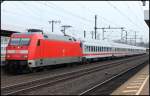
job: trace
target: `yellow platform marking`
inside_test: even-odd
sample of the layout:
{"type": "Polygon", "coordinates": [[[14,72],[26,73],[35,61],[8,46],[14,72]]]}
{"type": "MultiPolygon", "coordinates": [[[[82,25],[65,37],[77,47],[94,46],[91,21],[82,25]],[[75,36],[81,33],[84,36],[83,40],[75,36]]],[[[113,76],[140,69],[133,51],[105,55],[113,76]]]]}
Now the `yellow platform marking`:
{"type": "Polygon", "coordinates": [[[140,88],[136,94],[137,95],[139,95],[141,92],[148,79],[149,78],[149,74],[144,81],[140,88]]]}
{"type": "Polygon", "coordinates": [[[124,90],[123,92],[125,93],[132,92],[137,92],[139,90],[124,90]]]}
{"type": "Polygon", "coordinates": [[[128,86],[125,88],[139,88],[141,86],[128,86]]]}
{"type": "Polygon", "coordinates": [[[141,83],[130,83],[130,85],[139,85],[143,83],[141,83]]]}
{"type": "Polygon", "coordinates": [[[144,80],[140,80],[136,81],[132,81],[135,83],[142,83],[143,81],[144,80]]]}
{"type": "Polygon", "coordinates": [[[137,78],[140,80],[145,80],[145,78],[137,78]]]}

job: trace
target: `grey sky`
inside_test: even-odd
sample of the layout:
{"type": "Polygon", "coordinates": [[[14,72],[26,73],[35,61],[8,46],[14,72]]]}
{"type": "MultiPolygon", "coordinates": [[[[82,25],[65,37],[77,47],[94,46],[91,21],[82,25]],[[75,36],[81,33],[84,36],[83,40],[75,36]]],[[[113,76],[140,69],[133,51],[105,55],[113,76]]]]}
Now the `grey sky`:
{"type": "MultiPolygon", "coordinates": [[[[87,38],[91,38],[91,36],[90,32],[95,30],[94,29],[94,15],[97,14],[98,16],[98,27],[106,27],[110,25],[112,27],[125,27],[128,32],[129,36],[129,37],[133,37],[134,33],[134,31],[137,31],[138,37],[143,37],[143,41],[149,41],[149,29],[145,22],[144,21],[144,10],[149,8],[148,1],[146,5],[146,7],[143,7],[141,1],[4,1],[2,4],[1,19],[1,23],[2,29],[9,29],[21,31],[25,31],[28,28],[42,28],[46,34],[47,33],[58,34],[63,34],[59,31],[61,30],[61,25],[70,24],[68,25],[74,26],[73,27],[66,30],[67,34],[69,34],[78,37],[83,38],[83,30],[87,30],[87,38]],[[48,22],[48,21],[53,19],[54,20],[61,20],[61,24],[55,24],[54,27],[54,32],[52,33],[51,30],[51,26],[48,22]]],[[[107,37],[107,39],[119,39],[121,31],[119,30],[106,30],[105,37],[107,37]]],[[[102,39],[102,30],[98,30],[99,38],[102,39]]]]}

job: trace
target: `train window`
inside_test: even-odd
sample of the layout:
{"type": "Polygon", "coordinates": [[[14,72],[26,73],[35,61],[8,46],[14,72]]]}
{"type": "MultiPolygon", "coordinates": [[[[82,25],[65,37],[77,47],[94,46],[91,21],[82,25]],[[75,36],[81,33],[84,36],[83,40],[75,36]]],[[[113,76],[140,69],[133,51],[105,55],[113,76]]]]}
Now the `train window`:
{"type": "Polygon", "coordinates": [[[38,39],[37,46],[40,46],[40,39],[38,39]]]}
{"type": "Polygon", "coordinates": [[[89,50],[89,46],[87,46],[87,53],[89,50]]]}
{"type": "Polygon", "coordinates": [[[99,47],[99,51],[101,51],[101,47],[99,47]]]}
{"type": "Polygon", "coordinates": [[[90,52],[92,52],[92,46],[90,46],[90,52]]]}
{"type": "Polygon", "coordinates": [[[10,43],[10,45],[19,45],[20,41],[20,38],[11,38],[10,43]]]}
{"type": "Polygon", "coordinates": [[[30,38],[22,38],[20,42],[20,45],[29,45],[30,38]]]}
{"type": "Polygon", "coordinates": [[[88,52],[88,46],[86,46],[86,52],[88,52]]]}
{"type": "Polygon", "coordinates": [[[94,52],[94,46],[92,46],[92,52],[94,52]]]}
{"type": "Polygon", "coordinates": [[[96,46],[96,52],[98,52],[98,46],[96,46]]]}
{"type": "Polygon", "coordinates": [[[92,46],[92,52],[94,52],[94,46],[92,46]]]}
{"type": "Polygon", "coordinates": [[[91,46],[91,52],[93,52],[93,46],[91,46]]]}
{"type": "Polygon", "coordinates": [[[86,44],[84,47],[85,53],[86,51],[86,44]]]}
{"type": "Polygon", "coordinates": [[[97,52],[97,45],[96,47],[96,51],[94,52],[97,52]]]}

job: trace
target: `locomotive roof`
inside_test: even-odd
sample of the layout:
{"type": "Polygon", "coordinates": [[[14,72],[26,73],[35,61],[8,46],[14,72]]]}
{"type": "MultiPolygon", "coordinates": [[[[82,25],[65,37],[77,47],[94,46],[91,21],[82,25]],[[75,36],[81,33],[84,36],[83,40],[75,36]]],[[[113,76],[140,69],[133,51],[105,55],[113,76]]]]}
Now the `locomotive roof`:
{"type": "Polygon", "coordinates": [[[66,36],[54,34],[45,34],[43,35],[45,39],[57,40],[66,41],[77,41],[75,38],[67,35],[66,36]]]}
{"type": "MultiPolygon", "coordinates": [[[[64,36],[64,35],[50,34],[43,34],[44,40],[45,39],[57,40],[64,41],[77,41],[75,38],[68,35],[64,36]]],[[[28,32],[24,33],[13,33],[16,34],[29,35],[37,34],[41,34],[43,33],[36,32],[38,33],[34,32],[28,32]]]]}

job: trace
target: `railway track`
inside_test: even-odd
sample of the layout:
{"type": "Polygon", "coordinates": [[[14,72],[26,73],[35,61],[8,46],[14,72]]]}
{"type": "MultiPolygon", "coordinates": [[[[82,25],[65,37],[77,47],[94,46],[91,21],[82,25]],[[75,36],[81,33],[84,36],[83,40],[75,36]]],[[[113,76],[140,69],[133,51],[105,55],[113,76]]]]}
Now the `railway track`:
{"type": "Polygon", "coordinates": [[[127,57],[106,59],[107,60],[103,59],[102,59],[96,62],[92,62],[88,64],[89,63],[85,64],[73,64],[71,67],[68,63],[68,66],[67,64],[63,66],[59,66],[48,68],[45,70],[39,72],[35,72],[27,74],[15,75],[5,73],[5,71],[3,70],[1,70],[1,87],[4,87],[12,85],[21,83],[34,80],[41,78],[49,77],[50,76],[52,77],[63,73],[77,71],[81,69],[90,68],[91,66],[91,68],[95,66],[98,66],[100,64],[102,65],[106,63],[112,63],[110,62],[114,61],[112,62],[122,60],[129,58],[134,58],[135,56],[131,57],[127,57]]]}
{"type": "Polygon", "coordinates": [[[98,84],[97,84],[94,86],[80,93],[79,95],[104,95],[102,94],[109,95],[115,88],[116,90],[116,87],[117,85],[117,87],[121,84],[117,84],[116,86],[115,85],[114,83],[117,83],[121,80],[123,80],[122,84],[124,81],[127,81],[122,79],[125,78],[129,78],[139,70],[148,64],[149,60],[148,60],[146,61],[141,64],[134,66],[129,69],[126,70],[110,78],[98,84]],[[111,87],[109,86],[115,86],[113,87],[109,88],[111,87]]]}
{"type": "Polygon", "coordinates": [[[106,68],[115,67],[117,65],[119,66],[120,65],[126,62],[127,62],[138,59],[138,58],[142,58],[141,57],[140,55],[139,57],[126,59],[124,60],[122,60],[110,63],[97,66],[92,68],[82,69],[78,71],[70,72],[62,74],[56,76],[43,78],[27,82],[22,83],[9,86],[3,87],[1,89],[1,94],[4,95],[11,95],[23,93],[37,88],[43,87],[49,85],[53,85],[57,83],[62,82],[67,80],[76,78],[81,76],[86,75],[90,73],[92,73],[106,68]]]}

